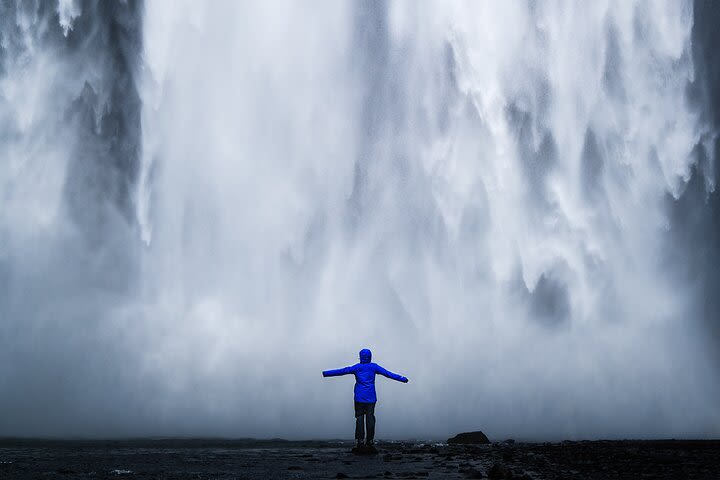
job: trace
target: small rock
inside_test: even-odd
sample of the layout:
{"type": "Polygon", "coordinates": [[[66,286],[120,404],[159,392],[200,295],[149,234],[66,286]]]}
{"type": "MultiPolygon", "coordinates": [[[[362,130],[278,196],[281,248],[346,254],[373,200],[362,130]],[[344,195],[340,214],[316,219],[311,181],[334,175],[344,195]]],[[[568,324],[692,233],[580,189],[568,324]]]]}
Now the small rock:
{"type": "Polygon", "coordinates": [[[114,475],[129,475],[133,473],[133,471],[125,469],[114,469],[116,470],[112,470],[110,473],[114,475]]]}
{"type": "Polygon", "coordinates": [[[350,477],[346,474],[341,472],[338,472],[335,478],[338,479],[343,479],[348,478],[350,477]]]}
{"type": "Polygon", "coordinates": [[[302,470],[302,468],[298,466],[290,466],[286,469],[289,470],[302,470]]]}
{"type": "Polygon", "coordinates": [[[458,434],[447,441],[448,444],[489,444],[490,442],[486,435],[480,431],[476,431],[474,432],[466,432],[458,434]]]}

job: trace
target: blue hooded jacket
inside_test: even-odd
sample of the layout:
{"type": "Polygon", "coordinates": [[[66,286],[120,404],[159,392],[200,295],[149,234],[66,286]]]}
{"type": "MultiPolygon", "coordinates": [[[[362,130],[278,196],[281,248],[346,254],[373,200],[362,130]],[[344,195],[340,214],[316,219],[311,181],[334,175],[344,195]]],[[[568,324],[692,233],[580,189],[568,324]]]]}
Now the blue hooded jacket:
{"type": "Polygon", "coordinates": [[[323,371],[323,377],[340,376],[350,374],[354,374],[356,379],[354,390],[354,397],[356,402],[375,403],[377,399],[375,388],[375,375],[379,374],[391,379],[405,383],[409,382],[407,378],[389,371],[378,365],[371,362],[372,355],[370,349],[364,349],[359,352],[360,363],[340,369],[323,371]]]}

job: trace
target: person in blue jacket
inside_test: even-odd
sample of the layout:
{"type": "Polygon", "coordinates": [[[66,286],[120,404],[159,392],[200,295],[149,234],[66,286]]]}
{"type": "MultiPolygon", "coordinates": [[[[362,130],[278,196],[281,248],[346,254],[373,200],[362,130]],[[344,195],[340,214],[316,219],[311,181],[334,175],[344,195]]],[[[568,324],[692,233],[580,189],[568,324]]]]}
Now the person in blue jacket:
{"type": "Polygon", "coordinates": [[[361,447],[365,438],[364,422],[367,424],[367,446],[373,445],[375,429],[375,420],[374,411],[377,400],[375,388],[375,375],[379,374],[391,379],[405,383],[409,382],[407,378],[389,371],[371,361],[372,355],[370,349],[362,349],[359,353],[360,363],[340,369],[323,371],[323,377],[330,377],[351,374],[355,375],[356,382],[354,388],[354,399],[356,423],[355,436],[357,446],[361,447]]]}

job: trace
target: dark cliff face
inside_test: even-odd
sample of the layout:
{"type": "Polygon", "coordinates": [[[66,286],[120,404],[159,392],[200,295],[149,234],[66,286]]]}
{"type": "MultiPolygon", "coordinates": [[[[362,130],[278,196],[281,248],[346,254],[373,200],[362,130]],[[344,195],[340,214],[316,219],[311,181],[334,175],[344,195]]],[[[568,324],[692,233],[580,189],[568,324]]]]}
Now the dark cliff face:
{"type": "MultiPolygon", "coordinates": [[[[720,189],[716,187],[718,181],[717,166],[713,166],[713,160],[720,152],[720,137],[707,142],[708,148],[700,144],[696,145],[697,162],[683,194],[676,200],[668,196],[671,235],[667,247],[673,268],[696,294],[694,301],[697,315],[711,332],[713,340],[709,347],[720,361],[720,353],[717,349],[717,342],[720,338],[720,297],[717,286],[720,279],[720,189]]],[[[695,0],[694,5],[694,21],[692,34],[693,58],[696,74],[694,83],[688,86],[688,98],[702,113],[701,121],[711,122],[716,132],[720,124],[720,31],[716,28],[720,20],[720,4],[711,0],[695,0]]]]}
{"type": "Polygon", "coordinates": [[[98,82],[88,79],[82,92],[67,109],[67,119],[76,123],[78,139],[68,173],[66,188],[66,200],[73,218],[89,232],[106,222],[109,209],[116,209],[128,224],[134,223],[133,196],[139,168],[141,132],[140,118],[141,104],[135,74],[139,65],[142,42],[140,1],[108,2],[97,0],[83,2],[82,13],[68,34],[64,48],[67,55],[76,59],[85,58],[94,63],[100,73],[98,82]]]}

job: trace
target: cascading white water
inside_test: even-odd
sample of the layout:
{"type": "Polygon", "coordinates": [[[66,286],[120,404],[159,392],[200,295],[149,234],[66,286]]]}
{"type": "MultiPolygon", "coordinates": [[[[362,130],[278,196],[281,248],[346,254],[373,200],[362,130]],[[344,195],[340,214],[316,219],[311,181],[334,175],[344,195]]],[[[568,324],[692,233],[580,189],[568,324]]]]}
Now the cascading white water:
{"type": "MultiPolygon", "coordinates": [[[[702,346],[702,328],[694,321],[693,286],[684,284],[667,261],[669,240],[668,195],[679,197],[691,175],[697,144],[711,148],[715,133],[685,97],[695,73],[691,51],[692,7],[688,2],[460,2],[326,3],[321,4],[155,1],[145,5],[140,83],[142,152],[134,204],[139,232],[128,248],[139,261],[134,288],[112,304],[110,333],[121,345],[112,358],[129,358],[127,367],[117,366],[119,390],[144,390],[130,397],[150,433],[307,437],[347,436],[351,425],[351,380],[322,381],[320,370],[353,363],[359,348],[370,347],[378,362],[411,378],[408,385],[380,384],[377,429],[380,437],[442,436],[455,431],[481,428],[492,437],[516,435],[524,438],[710,435],[720,427],[716,376],[702,346]]],[[[0,233],[20,231],[10,209],[0,210],[0,233]]],[[[68,30],[79,12],[68,7],[61,16],[68,30]]]]}

